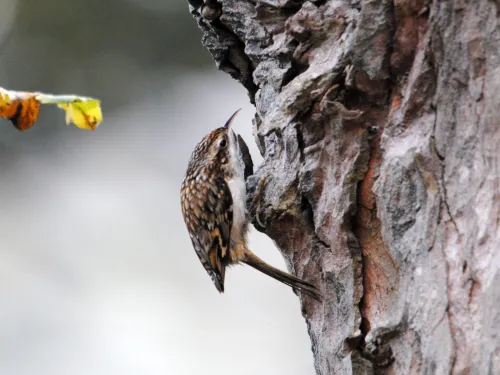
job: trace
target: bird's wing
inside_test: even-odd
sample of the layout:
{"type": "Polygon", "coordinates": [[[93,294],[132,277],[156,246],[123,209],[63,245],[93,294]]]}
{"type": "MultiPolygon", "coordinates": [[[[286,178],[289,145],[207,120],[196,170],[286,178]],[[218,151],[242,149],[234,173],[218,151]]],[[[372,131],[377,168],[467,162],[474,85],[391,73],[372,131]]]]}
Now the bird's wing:
{"type": "Polygon", "coordinates": [[[227,184],[223,178],[217,178],[200,191],[199,198],[193,201],[193,204],[183,208],[183,212],[194,249],[203,265],[219,292],[224,292],[224,285],[225,269],[229,256],[230,235],[233,218],[232,205],[233,205],[231,193],[227,184]]]}

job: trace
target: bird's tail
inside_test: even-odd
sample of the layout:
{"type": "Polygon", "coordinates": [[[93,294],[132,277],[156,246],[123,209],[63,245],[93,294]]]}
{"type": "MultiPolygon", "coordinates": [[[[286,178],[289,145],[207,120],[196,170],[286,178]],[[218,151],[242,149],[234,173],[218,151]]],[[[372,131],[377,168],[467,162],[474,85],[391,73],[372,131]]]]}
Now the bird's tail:
{"type": "Polygon", "coordinates": [[[322,301],[322,295],[314,285],[282,271],[267,264],[257,256],[250,251],[246,249],[243,259],[241,261],[263,273],[289,286],[297,289],[303,293],[319,301],[322,301]]]}

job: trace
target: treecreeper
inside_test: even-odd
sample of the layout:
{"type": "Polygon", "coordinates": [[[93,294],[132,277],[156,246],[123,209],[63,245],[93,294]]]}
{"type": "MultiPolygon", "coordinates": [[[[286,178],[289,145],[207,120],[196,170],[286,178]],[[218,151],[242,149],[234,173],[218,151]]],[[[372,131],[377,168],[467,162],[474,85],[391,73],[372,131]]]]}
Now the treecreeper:
{"type": "Polygon", "coordinates": [[[231,124],[239,110],[229,118],[224,126],[211,131],[197,144],[190,158],[181,189],[181,207],[184,219],[193,247],[201,262],[219,292],[223,294],[226,267],[240,263],[244,263],[273,278],[317,300],[322,300],[321,294],[314,285],[269,265],[247,248],[247,236],[250,222],[246,203],[246,190],[245,177],[253,172],[248,170],[248,150],[242,138],[231,129],[231,124]]]}

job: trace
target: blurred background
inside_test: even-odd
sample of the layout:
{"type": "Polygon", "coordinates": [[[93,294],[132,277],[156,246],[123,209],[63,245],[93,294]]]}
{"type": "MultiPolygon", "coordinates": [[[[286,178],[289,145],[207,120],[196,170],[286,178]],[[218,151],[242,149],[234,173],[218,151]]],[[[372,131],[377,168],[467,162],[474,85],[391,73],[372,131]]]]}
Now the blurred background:
{"type": "MultiPolygon", "coordinates": [[[[251,121],[254,111],[242,86],[216,69],[207,50],[200,43],[201,34],[184,0],[0,0],[0,86],[8,89],[94,96],[102,100],[104,121],[95,133],[65,126],[63,112],[54,107],[42,108],[40,119],[31,129],[21,134],[5,119],[0,120],[0,375],[217,374],[262,374],[313,375],[314,370],[309,340],[297,297],[285,286],[247,267],[231,268],[226,276],[226,294],[219,295],[194,253],[180,213],[179,188],[191,151],[204,134],[223,123],[238,108],[243,108],[233,127],[248,141],[256,165],[262,162],[252,136],[251,121]]],[[[285,263],[268,238],[253,230],[249,247],[273,264],[285,270],[285,263]]]]}

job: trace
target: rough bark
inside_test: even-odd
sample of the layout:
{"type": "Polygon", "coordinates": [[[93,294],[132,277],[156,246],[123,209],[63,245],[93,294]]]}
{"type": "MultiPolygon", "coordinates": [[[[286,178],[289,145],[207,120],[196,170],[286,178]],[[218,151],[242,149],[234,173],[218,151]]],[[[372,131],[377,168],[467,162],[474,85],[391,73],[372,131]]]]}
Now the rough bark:
{"type": "Polygon", "coordinates": [[[203,32],[203,44],[210,50],[219,68],[243,83],[256,107],[254,134],[265,161],[248,180],[249,199],[254,225],[274,240],[295,274],[319,285],[326,297],[322,304],[303,296],[302,309],[309,329],[317,374],[500,374],[500,150],[500,120],[496,113],[500,105],[500,1],[401,0],[327,1],[271,0],[223,0],[219,3],[192,0],[190,9],[203,32]]]}

